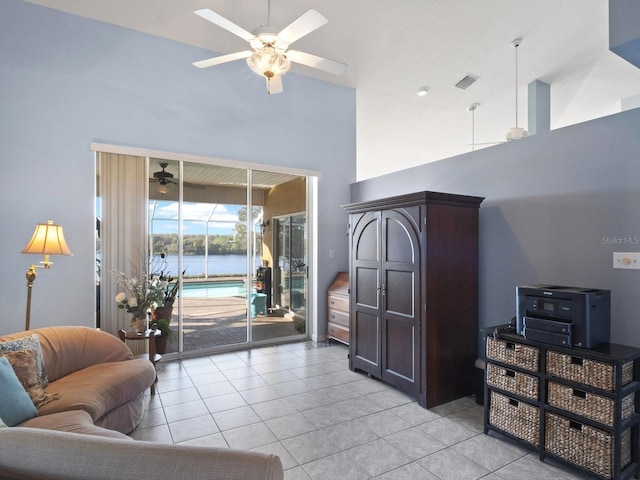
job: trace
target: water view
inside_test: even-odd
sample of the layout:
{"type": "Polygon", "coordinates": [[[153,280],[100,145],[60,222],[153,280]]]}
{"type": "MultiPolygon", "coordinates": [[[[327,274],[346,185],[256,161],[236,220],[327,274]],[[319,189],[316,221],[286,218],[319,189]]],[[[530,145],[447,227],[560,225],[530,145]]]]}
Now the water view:
{"type": "MultiPolygon", "coordinates": [[[[210,277],[229,275],[247,275],[247,263],[246,256],[242,255],[210,255],[207,263],[205,255],[192,255],[183,257],[183,268],[185,271],[185,277],[202,276],[206,275],[210,277]]],[[[173,276],[178,276],[179,271],[178,262],[178,258],[174,256],[170,256],[166,261],[169,274],[173,276]]],[[[260,260],[257,256],[255,264],[251,270],[252,275],[260,264],[260,260]]]]}

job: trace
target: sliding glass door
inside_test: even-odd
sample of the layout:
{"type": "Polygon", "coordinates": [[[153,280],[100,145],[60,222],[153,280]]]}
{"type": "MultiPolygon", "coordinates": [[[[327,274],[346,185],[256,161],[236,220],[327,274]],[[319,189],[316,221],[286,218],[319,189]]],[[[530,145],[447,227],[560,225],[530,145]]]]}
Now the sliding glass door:
{"type": "Polygon", "coordinates": [[[149,236],[152,259],[162,258],[170,275],[180,279],[181,289],[171,322],[174,327],[174,341],[170,343],[168,351],[190,352],[200,349],[248,343],[248,325],[247,306],[253,268],[248,267],[249,250],[247,221],[247,170],[181,162],[157,161],[151,158],[150,166],[151,176],[149,194],[149,236]],[[160,183],[155,192],[153,175],[157,167],[171,173],[175,188],[170,192],[162,193],[160,183]],[[219,178],[228,178],[227,185],[219,185],[219,178]],[[187,182],[183,178],[194,179],[187,182]]]}
{"type": "Polygon", "coordinates": [[[299,214],[278,217],[274,219],[274,226],[276,259],[274,280],[275,301],[278,309],[287,312],[291,317],[300,333],[305,333],[306,323],[307,263],[306,242],[306,216],[303,212],[299,214]]]}
{"type": "MultiPolygon", "coordinates": [[[[255,343],[264,343],[296,337],[304,338],[306,334],[305,301],[306,294],[305,267],[306,236],[304,232],[305,214],[283,215],[293,208],[306,210],[306,178],[293,175],[166,159],[135,157],[148,162],[147,205],[147,245],[138,251],[148,251],[148,270],[180,285],[171,309],[163,309],[162,315],[170,330],[167,352],[190,354],[197,351],[224,349],[255,343]],[[281,267],[292,262],[295,268],[281,267]]],[[[103,237],[99,242],[102,249],[108,248],[115,257],[125,255],[120,246],[108,247],[103,237]]],[[[117,223],[122,216],[111,213],[105,217],[117,223]]],[[[109,174],[99,163],[98,175],[109,174]]],[[[103,165],[109,154],[101,155],[103,165]]],[[[99,222],[103,213],[97,212],[99,222]]],[[[118,182],[117,174],[111,181],[118,182]]]]}

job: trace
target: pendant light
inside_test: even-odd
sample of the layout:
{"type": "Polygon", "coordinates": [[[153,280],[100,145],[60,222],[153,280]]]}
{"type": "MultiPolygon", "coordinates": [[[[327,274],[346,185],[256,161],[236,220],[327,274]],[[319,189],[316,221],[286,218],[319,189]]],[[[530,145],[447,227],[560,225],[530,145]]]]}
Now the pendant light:
{"type": "Polygon", "coordinates": [[[516,38],[511,42],[511,46],[515,48],[515,127],[510,129],[510,131],[506,134],[505,139],[508,141],[512,141],[521,139],[528,136],[528,132],[522,128],[518,128],[518,48],[522,42],[522,38],[516,38]]]}

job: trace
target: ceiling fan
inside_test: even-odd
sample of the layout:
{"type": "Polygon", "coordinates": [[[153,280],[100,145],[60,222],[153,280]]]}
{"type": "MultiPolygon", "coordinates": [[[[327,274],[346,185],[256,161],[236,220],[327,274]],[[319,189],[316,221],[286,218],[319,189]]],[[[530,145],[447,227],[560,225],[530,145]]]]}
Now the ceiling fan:
{"type": "MultiPolygon", "coordinates": [[[[343,75],[347,67],[346,64],[325,58],[294,50],[287,50],[292,43],[328,23],[327,19],[312,8],[281,30],[270,26],[262,26],[256,29],[251,33],[215,12],[207,8],[197,10],[195,14],[247,41],[253,50],[247,50],[211,58],[193,63],[195,67],[204,68],[242,59],[246,59],[251,70],[266,78],[268,94],[281,93],[283,89],[281,77],[290,69],[290,62],[294,62],[324,71],[336,75],[343,75]]],[[[270,0],[268,6],[268,24],[270,20],[270,0]]]]}
{"type": "MultiPolygon", "coordinates": [[[[178,182],[172,173],[166,171],[169,162],[160,162],[161,171],[157,171],[152,174],[152,178],[150,179],[150,183],[158,183],[158,192],[162,195],[166,194],[177,186],[178,182]]],[[[198,184],[183,182],[183,186],[187,188],[197,188],[201,189],[206,187],[198,184]]]]}

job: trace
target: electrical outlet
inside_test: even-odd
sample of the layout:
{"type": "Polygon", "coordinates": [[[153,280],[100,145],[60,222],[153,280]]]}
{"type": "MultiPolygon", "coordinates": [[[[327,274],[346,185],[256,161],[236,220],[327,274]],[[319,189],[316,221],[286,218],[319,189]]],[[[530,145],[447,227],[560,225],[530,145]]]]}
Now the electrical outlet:
{"type": "Polygon", "coordinates": [[[613,269],[640,269],[640,253],[634,252],[613,252],[613,269]]]}

